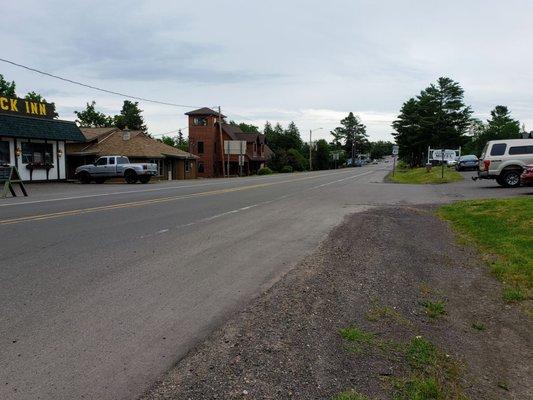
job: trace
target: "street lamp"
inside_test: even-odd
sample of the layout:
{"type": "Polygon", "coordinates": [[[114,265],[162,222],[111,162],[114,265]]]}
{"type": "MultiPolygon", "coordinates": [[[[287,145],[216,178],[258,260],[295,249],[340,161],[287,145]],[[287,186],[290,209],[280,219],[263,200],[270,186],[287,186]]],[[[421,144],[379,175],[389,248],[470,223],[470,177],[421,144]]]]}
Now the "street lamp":
{"type": "Polygon", "coordinates": [[[312,132],[323,129],[321,126],[320,128],[310,129],[310,133],[309,150],[309,166],[310,172],[312,169],[312,132]]]}

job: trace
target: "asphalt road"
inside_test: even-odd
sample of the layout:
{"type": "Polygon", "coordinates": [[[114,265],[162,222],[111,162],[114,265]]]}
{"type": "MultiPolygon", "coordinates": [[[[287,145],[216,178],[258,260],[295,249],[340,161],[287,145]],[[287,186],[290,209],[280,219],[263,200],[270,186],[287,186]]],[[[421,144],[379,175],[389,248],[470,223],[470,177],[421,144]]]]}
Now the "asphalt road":
{"type": "Polygon", "coordinates": [[[236,179],[205,180],[137,185],[83,185],[65,184],[31,185],[31,197],[0,200],[0,236],[2,252],[0,262],[0,399],[131,399],[137,397],[215,327],[265,289],[314,248],[345,215],[379,205],[435,203],[465,198],[507,196],[525,192],[529,189],[507,190],[498,188],[491,182],[475,183],[468,180],[456,184],[433,186],[387,184],[382,181],[390,166],[384,164],[352,169],[236,179]]]}

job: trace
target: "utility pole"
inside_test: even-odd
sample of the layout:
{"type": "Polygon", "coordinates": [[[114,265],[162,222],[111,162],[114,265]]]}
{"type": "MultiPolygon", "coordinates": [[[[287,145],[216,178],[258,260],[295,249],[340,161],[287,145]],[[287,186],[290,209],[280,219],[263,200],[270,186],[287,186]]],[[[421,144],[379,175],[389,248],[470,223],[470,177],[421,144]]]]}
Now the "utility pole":
{"type": "MultiPolygon", "coordinates": [[[[310,133],[309,150],[309,169],[311,172],[312,168],[312,135],[313,129],[310,129],[309,135],[310,133]]],[[[324,128],[322,128],[317,128],[313,130],[320,130],[324,128]]]]}
{"type": "MultiPolygon", "coordinates": [[[[222,123],[221,108],[222,107],[218,106],[218,115],[219,129],[220,143],[221,151],[221,155],[222,167],[223,177],[225,177],[226,173],[225,174],[224,159],[224,148],[222,130],[222,123]]],[[[228,174],[229,176],[229,171],[228,174]]]]}
{"type": "Polygon", "coordinates": [[[310,128],[310,133],[309,150],[309,170],[312,171],[312,131],[310,128]]]}

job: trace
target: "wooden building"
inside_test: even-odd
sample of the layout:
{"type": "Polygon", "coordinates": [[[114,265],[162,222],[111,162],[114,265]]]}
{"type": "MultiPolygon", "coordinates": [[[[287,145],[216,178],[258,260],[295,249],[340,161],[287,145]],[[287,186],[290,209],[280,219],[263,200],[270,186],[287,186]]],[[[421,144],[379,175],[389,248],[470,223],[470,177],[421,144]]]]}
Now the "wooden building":
{"type": "Polygon", "coordinates": [[[148,136],[140,131],[121,130],[113,127],[107,128],[82,128],[81,131],[86,139],[85,143],[67,145],[66,149],[68,174],[68,179],[74,179],[74,171],[78,166],[94,162],[99,156],[120,155],[127,156],[131,162],[150,162],[158,165],[158,175],[155,177],[164,180],[193,179],[197,177],[197,156],[165,144],[148,136]]]}
{"type": "Polygon", "coordinates": [[[0,96],[0,164],[16,166],[23,181],[58,181],[66,179],[65,147],[73,143],[85,141],[85,137],[74,122],[55,119],[54,105],[50,103],[42,103],[19,98],[8,98],[0,96]]]}
{"type": "MultiPolygon", "coordinates": [[[[218,113],[210,108],[203,108],[186,113],[189,120],[189,151],[198,157],[198,175],[202,177],[209,177],[222,176],[222,170],[226,167],[228,159],[223,150],[223,142],[229,140],[246,141],[246,151],[244,155],[243,173],[247,175],[253,174],[266,164],[268,158],[272,156],[272,152],[265,142],[265,135],[258,133],[245,133],[236,125],[226,123],[224,114],[219,122],[218,113]]],[[[231,155],[229,159],[229,175],[237,175],[240,169],[238,155],[231,155]]]]}

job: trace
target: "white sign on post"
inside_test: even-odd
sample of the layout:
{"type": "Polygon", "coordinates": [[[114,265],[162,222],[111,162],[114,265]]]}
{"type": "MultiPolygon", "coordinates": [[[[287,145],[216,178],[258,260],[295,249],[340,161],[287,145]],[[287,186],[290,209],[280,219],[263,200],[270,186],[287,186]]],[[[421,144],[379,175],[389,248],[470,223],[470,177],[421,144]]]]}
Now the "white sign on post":
{"type": "Polygon", "coordinates": [[[432,150],[431,155],[431,159],[433,160],[440,161],[444,160],[445,161],[454,161],[456,158],[456,151],[454,150],[450,150],[446,149],[443,154],[442,150],[432,150]]]}
{"type": "Polygon", "coordinates": [[[239,166],[244,166],[244,155],[240,154],[238,158],[239,162],[239,166]]]}
{"type": "Polygon", "coordinates": [[[399,146],[397,145],[393,145],[392,151],[392,155],[396,156],[397,155],[398,155],[399,150],[399,146]]]}
{"type": "Polygon", "coordinates": [[[226,140],[228,141],[224,141],[224,150],[225,154],[237,155],[242,154],[246,154],[246,141],[232,140],[226,140]]]}

